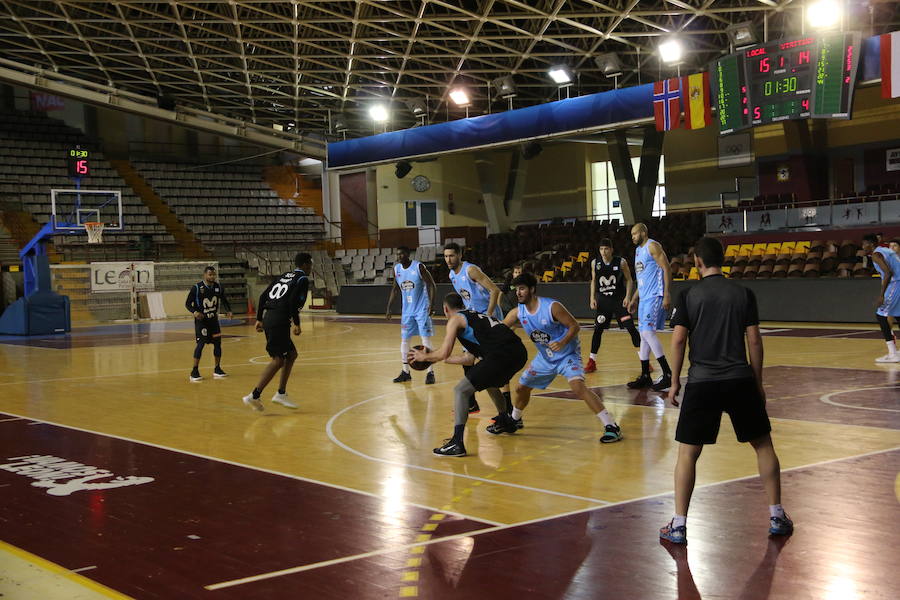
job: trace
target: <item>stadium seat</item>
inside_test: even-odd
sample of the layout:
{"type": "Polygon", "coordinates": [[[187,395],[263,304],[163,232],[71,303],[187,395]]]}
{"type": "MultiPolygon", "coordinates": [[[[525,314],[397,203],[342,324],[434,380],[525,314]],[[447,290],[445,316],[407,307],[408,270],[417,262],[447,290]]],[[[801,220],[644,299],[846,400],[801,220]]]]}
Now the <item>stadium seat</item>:
{"type": "Polygon", "coordinates": [[[847,278],[851,277],[853,267],[853,263],[844,261],[843,261],[838,264],[836,271],[837,277],[842,278],[847,278]]]}
{"type": "Polygon", "coordinates": [[[805,262],[799,261],[801,262],[792,262],[787,270],[787,276],[790,278],[798,278],[803,276],[803,270],[805,267],[805,262]]]}
{"type": "Polygon", "coordinates": [[[744,269],[742,275],[743,279],[755,279],[757,275],[758,269],[758,265],[754,265],[748,264],[744,269]]]}
{"type": "Polygon", "coordinates": [[[695,267],[691,267],[689,272],[688,279],[693,280],[699,280],[700,278],[699,270],[695,267]]]}
{"type": "Polygon", "coordinates": [[[740,265],[734,265],[731,269],[730,273],[730,277],[736,279],[741,279],[743,276],[744,266],[740,265]]]}
{"type": "Polygon", "coordinates": [[[803,270],[803,277],[808,278],[815,278],[819,277],[819,262],[807,262],[803,270]]]}
{"type": "Polygon", "coordinates": [[[788,264],[776,264],[773,269],[772,274],[772,278],[786,278],[788,271],[788,264]]]}
{"type": "Polygon", "coordinates": [[[731,274],[732,267],[728,266],[723,266],[722,268],[722,272],[725,277],[730,277],[730,272],[731,274]]]}
{"type": "Polygon", "coordinates": [[[773,273],[773,265],[769,264],[763,264],[759,266],[756,276],[757,279],[768,279],[772,277],[773,273]]]}
{"type": "Polygon", "coordinates": [[[555,273],[556,272],[551,270],[547,270],[543,272],[542,281],[545,282],[550,282],[554,281],[555,273]]]}

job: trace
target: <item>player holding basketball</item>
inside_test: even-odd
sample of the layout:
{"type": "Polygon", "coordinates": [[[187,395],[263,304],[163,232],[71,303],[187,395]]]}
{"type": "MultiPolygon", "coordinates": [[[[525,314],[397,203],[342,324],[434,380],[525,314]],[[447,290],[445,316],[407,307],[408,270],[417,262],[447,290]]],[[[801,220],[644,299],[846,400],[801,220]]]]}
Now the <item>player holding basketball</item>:
{"type": "Polygon", "coordinates": [[[443,308],[447,321],[445,338],[440,348],[427,353],[423,350],[416,350],[409,355],[409,360],[430,362],[443,361],[449,364],[459,364],[470,367],[454,389],[455,424],[453,436],[441,446],[432,451],[439,456],[459,457],[465,456],[464,431],[468,416],[468,400],[476,391],[487,390],[498,411],[492,433],[515,432],[517,427],[505,410],[505,400],[500,390],[527,363],[527,351],[518,336],[500,321],[481,313],[466,308],[463,298],[458,293],[451,293],[444,297],[443,308]],[[450,356],[457,338],[466,351],[463,355],[450,356]]]}
{"type": "Polygon", "coordinates": [[[222,286],[216,279],[216,268],[208,265],[204,270],[203,279],[192,287],[188,293],[185,305],[187,309],[195,317],[195,329],[196,345],[194,353],[194,364],[189,378],[190,382],[199,382],[203,379],[199,372],[199,364],[205,344],[212,344],[215,363],[213,374],[214,378],[223,378],[228,376],[220,366],[222,352],[221,341],[221,329],[218,317],[220,303],[226,311],[228,319],[232,318],[232,311],[222,286]]]}
{"type": "MultiPolygon", "coordinates": [[[[397,251],[397,262],[394,266],[395,284],[392,288],[387,305],[386,318],[389,322],[392,316],[391,307],[398,289],[402,302],[401,315],[401,346],[402,372],[392,380],[395,384],[412,380],[407,359],[410,347],[409,340],[416,335],[420,336],[422,344],[427,348],[431,348],[431,337],[433,333],[433,325],[431,316],[435,286],[432,276],[422,263],[410,258],[410,248],[401,246],[397,251]]],[[[428,367],[425,384],[435,384],[435,378],[433,367],[428,367]]]]}
{"type": "Polygon", "coordinates": [[[596,372],[596,355],[599,350],[604,330],[609,328],[613,317],[615,317],[620,328],[625,328],[630,335],[634,347],[639,348],[642,339],[627,308],[634,291],[634,284],[627,261],[621,257],[614,255],[611,240],[606,237],[599,242],[600,256],[591,262],[592,275],[590,289],[590,306],[595,312],[595,320],[589,359],[584,370],[586,374],[596,372]]]}
{"type": "Polygon", "coordinates": [[[671,384],[671,370],[656,332],[664,328],[666,314],[671,306],[670,292],[671,286],[671,276],[669,263],[666,254],[659,243],[649,238],[647,227],[642,222],[632,226],[631,233],[632,241],[637,247],[635,257],[635,268],[638,286],[628,305],[629,312],[633,314],[638,307],[638,328],[641,340],[639,350],[642,372],[637,379],[627,384],[630,389],[651,388],[656,391],[667,390],[671,384]],[[662,377],[654,383],[650,376],[650,355],[651,349],[662,370],[662,377]]]}
{"type": "MultiPolygon", "coordinates": [[[[516,387],[512,420],[521,428],[522,413],[529,403],[532,388],[545,389],[558,374],[566,377],[572,390],[602,422],[605,430],[600,440],[603,444],[622,440],[620,428],[606,409],[600,397],[585,385],[581,359],[581,350],[578,335],[580,327],[568,310],[557,300],[536,295],[537,280],[533,274],[526,272],[515,279],[518,307],[509,311],[503,322],[512,329],[518,321],[537,348],[538,354],[522,375],[516,387]]],[[[496,434],[505,432],[502,427],[488,427],[488,432],[496,434]]]]}
{"type": "MultiPolygon", "coordinates": [[[[503,319],[499,304],[501,292],[497,286],[478,266],[462,260],[462,251],[459,245],[455,243],[449,243],[443,247],[444,259],[449,270],[449,278],[456,292],[462,297],[466,309],[488,315],[499,321],[503,319]]],[[[480,409],[473,393],[469,403],[469,413],[478,413],[480,409]]],[[[509,400],[509,392],[505,391],[505,397],[509,400]]],[[[507,402],[508,407],[511,411],[511,404],[507,402]]],[[[464,365],[464,370],[469,369],[464,365]]]]}
{"type": "Polygon", "coordinates": [[[900,317],[900,257],[888,247],[878,246],[878,237],[872,233],[863,237],[862,249],[867,253],[871,254],[873,264],[881,277],[881,293],[877,303],[876,318],[879,324],[887,346],[888,354],[876,359],[877,363],[900,363],[900,354],[897,350],[895,340],[889,320],[890,316],[895,318],[900,317]]]}
{"type": "Polygon", "coordinates": [[[285,273],[266,288],[259,298],[256,323],[256,332],[265,332],[267,342],[266,349],[271,359],[261,375],[258,383],[251,393],[243,398],[244,404],[258,411],[262,411],[261,393],[277,372],[281,370],[278,390],[272,397],[273,402],[289,408],[299,408],[287,397],[286,388],[293,365],[298,355],[290,336],[291,332],[297,337],[302,333],[299,313],[307,299],[312,262],[311,254],[306,253],[297,253],[294,260],[296,266],[295,270],[285,273]]]}
{"type": "Polygon", "coordinates": [[[680,377],[686,345],[690,343],[690,367],[675,437],[679,444],[675,475],[675,513],[669,524],[660,529],[660,538],[679,544],[686,544],[686,519],[696,477],[696,463],[706,444],[715,444],[723,412],[729,413],[738,442],[750,442],[756,453],[759,473],[770,504],[770,535],[790,535],[794,526],[781,505],[780,464],[770,437],[771,427],[765,406],[766,396],[763,384],[763,350],[756,299],[751,291],[723,277],[721,268],[725,253],[720,242],[705,236],[695,246],[695,262],[701,276],[700,283],[681,293],[672,316],[672,348],[674,375],[668,398],[674,405],[680,388],[680,377]],[[745,338],[750,358],[748,365],[745,338]]]}

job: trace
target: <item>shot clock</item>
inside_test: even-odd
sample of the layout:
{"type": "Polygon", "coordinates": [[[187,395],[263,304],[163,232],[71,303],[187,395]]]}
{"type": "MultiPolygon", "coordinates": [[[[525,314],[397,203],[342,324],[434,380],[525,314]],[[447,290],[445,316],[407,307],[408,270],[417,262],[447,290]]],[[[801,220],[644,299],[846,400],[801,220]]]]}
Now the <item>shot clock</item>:
{"type": "Polygon", "coordinates": [[[79,146],[73,149],[68,150],[67,157],[68,174],[70,178],[79,179],[89,176],[90,172],[89,151],[84,149],[79,146]]]}
{"type": "Polygon", "coordinates": [[[858,62],[860,36],[856,33],[840,32],[787,39],[753,46],[715,61],[712,70],[720,132],[726,134],[743,128],[791,119],[816,118],[849,118],[858,62]]]}

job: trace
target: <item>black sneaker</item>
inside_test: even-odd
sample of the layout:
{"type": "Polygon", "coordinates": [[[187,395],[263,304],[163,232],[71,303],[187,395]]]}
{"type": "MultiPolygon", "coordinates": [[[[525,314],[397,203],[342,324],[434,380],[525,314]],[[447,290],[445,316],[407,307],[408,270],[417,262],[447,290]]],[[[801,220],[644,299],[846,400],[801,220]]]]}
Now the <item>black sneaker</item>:
{"type": "Polygon", "coordinates": [[[403,371],[392,381],[395,383],[400,383],[404,382],[411,381],[411,374],[407,372],[403,371]]]}
{"type": "Polygon", "coordinates": [[[671,380],[671,376],[667,374],[663,374],[660,379],[651,386],[651,389],[659,392],[667,390],[671,387],[672,382],[671,380]]]}
{"type": "Polygon", "coordinates": [[[203,380],[203,378],[196,367],[191,372],[189,378],[190,382],[198,382],[203,380]]]}
{"type": "Polygon", "coordinates": [[[479,405],[475,399],[471,396],[468,411],[469,415],[480,413],[480,409],[479,405]]]}
{"type": "Polygon", "coordinates": [[[426,385],[435,384],[435,376],[433,370],[432,372],[428,372],[426,375],[425,382],[426,385]]]}
{"type": "Polygon", "coordinates": [[[502,417],[497,419],[495,423],[487,427],[488,434],[498,435],[504,433],[515,433],[518,429],[515,422],[507,415],[503,415],[502,417]]]}
{"type": "Polygon", "coordinates": [[[464,446],[461,442],[457,442],[452,439],[445,440],[445,442],[441,447],[433,449],[433,453],[438,456],[455,457],[461,457],[466,456],[466,451],[464,446]]]}
{"type": "Polygon", "coordinates": [[[220,366],[216,366],[213,372],[214,379],[215,378],[224,378],[228,376],[228,374],[222,370],[220,366]]]}
{"type": "Polygon", "coordinates": [[[519,419],[514,419],[512,420],[515,425],[517,429],[523,429],[524,427],[523,419],[521,418],[517,418],[519,419]]]}
{"type": "Polygon", "coordinates": [[[626,384],[629,389],[639,389],[651,387],[654,383],[648,374],[642,374],[636,379],[626,384]]]}
{"type": "Polygon", "coordinates": [[[600,439],[600,443],[612,443],[617,442],[622,440],[623,438],[620,427],[616,424],[605,425],[605,429],[604,433],[600,439]]]}

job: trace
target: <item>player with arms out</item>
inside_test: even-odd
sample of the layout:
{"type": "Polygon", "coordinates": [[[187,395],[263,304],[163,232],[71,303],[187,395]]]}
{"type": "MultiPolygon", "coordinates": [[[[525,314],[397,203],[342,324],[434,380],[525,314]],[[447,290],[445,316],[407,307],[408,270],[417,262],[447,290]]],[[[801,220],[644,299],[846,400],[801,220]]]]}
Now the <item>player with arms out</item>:
{"type": "Polygon", "coordinates": [[[272,398],[273,402],[289,408],[299,408],[289,398],[286,392],[286,387],[295,361],[298,355],[294,344],[290,338],[290,333],[298,337],[302,333],[299,313],[307,299],[312,262],[311,254],[306,253],[297,253],[294,260],[296,266],[295,270],[285,273],[269,285],[262,293],[259,299],[256,323],[256,332],[265,332],[267,342],[266,349],[271,359],[261,375],[257,386],[243,400],[244,404],[258,411],[262,411],[261,393],[279,370],[281,371],[278,389],[272,398]]]}
{"type": "MultiPolygon", "coordinates": [[[[401,348],[402,372],[392,381],[396,384],[412,380],[408,363],[409,341],[414,335],[419,335],[422,343],[426,348],[431,348],[431,338],[434,330],[431,316],[435,289],[434,280],[424,264],[410,258],[410,248],[401,246],[397,251],[397,262],[394,266],[395,285],[391,290],[386,309],[386,318],[389,322],[392,316],[391,307],[397,292],[401,294],[401,348]]],[[[434,384],[436,379],[431,365],[427,371],[425,384],[434,384]]]]}
{"type": "Polygon", "coordinates": [[[897,349],[889,318],[900,318],[900,257],[888,247],[878,246],[878,237],[872,233],[863,237],[862,248],[866,253],[870,253],[875,268],[881,277],[881,292],[877,302],[876,319],[880,326],[889,353],[876,359],[876,363],[900,363],[900,354],[897,349]]]}
{"type": "Polygon", "coordinates": [[[199,364],[205,344],[212,344],[215,363],[213,374],[214,378],[223,378],[228,376],[220,366],[222,352],[221,341],[221,330],[218,315],[220,305],[226,310],[228,319],[232,318],[232,311],[222,286],[216,279],[216,268],[208,265],[204,270],[203,279],[192,287],[187,296],[185,307],[194,316],[196,345],[193,357],[195,361],[189,378],[191,382],[199,382],[203,379],[199,372],[199,364]]]}
{"type": "Polygon", "coordinates": [[[443,308],[447,321],[445,338],[440,348],[427,353],[419,349],[410,354],[409,360],[430,362],[443,361],[449,364],[460,364],[470,367],[454,389],[455,423],[453,436],[441,446],[432,450],[437,456],[465,457],[464,432],[468,416],[468,398],[477,391],[487,390],[499,413],[494,424],[488,427],[496,429],[492,433],[515,432],[517,427],[505,410],[505,400],[500,390],[527,363],[527,351],[519,337],[500,321],[466,308],[462,297],[456,293],[451,293],[444,297],[443,308]],[[450,356],[457,338],[466,350],[462,355],[450,356]]]}
{"type": "Polygon", "coordinates": [[[589,359],[585,367],[585,373],[592,373],[596,371],[596,355],[600,348],[603,332],[610,327],[612,318],[615,317],[620,328],[625,328],[630,335],[634,347],[639,348],[642,339],[627,308],[634,291],[634,282],[627,262],[624,258],[614,255],[611,239],[605,238],[599,241],[599,256],[591,264],[590,306],[595,312],[595,320],[589,359]]]}
{"type": "Polygon", "coordinates": [[[631,228],[632,241],[637,247],[635,257],[635,268],[638,286],[628,305],[629,312],[634,313],[638,309],[638,328],[641,339],[639,350],[642,372],[637,379],[626,385],[632,389],[651,388],[656,391],[667,390],[671,384],[671,369],[665,357],[663,347],[655,332],[664,328],[666,313],[671,307],[671,276],[669,262],[663,249],[659,243],[649,238],[647,226],[640,222],[631,228]],[[651,349],[663,372],[660,379],[654,383],[650,376],[650,355],[651,349]]]}
{"type": "MultiPolygon", "coordinates": [[[[566,377],[572,390],[604,424],[604,432],[600,440],[603,444],[622,440],[621,430],[605,407],[600,397],[585,385],[581,359],[581,350],[578,335],[580,327],[568,310],[557,300],[536,295],[537,280],[533,274],[525,272],[514,280],[519,305],[507,314],[503,322],[512,329],[518,321],[538,349],[538,354],[522,375],[516,387],[512,420],[521,428],[522,413],[529,403],[532,388],[545,389],[558,374],[566,377]]],[[[490,433],[503,433],[502,428],[489,429],[490,433]]]]}

